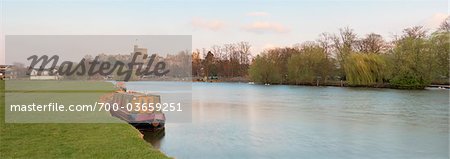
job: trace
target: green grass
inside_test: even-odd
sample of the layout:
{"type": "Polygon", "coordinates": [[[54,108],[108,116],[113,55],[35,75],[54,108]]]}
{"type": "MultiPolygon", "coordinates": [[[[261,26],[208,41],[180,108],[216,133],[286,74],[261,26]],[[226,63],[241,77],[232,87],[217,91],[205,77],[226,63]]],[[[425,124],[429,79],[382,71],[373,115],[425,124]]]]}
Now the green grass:
{"type": "MultiPolygon", "coordinates": [[[[4,91],[5,85],[3,81],[0,84],[1,95],[0,100],[0,158],[96,158],[169,158],[158,150],[153,148],[140,137],[140,133],[131,126],[123,123],[111,124],[69,124],[71,123],[41,124],[5,123],[5,95],[4,91]]],[[[58,82],[43,82],[38,85],[34,85],[26,81],[23,85],[28,85],[27,89],[31,86],[37,89],[54,90],[61,90],[62,86],[67,90],[113,90],[112,85],[104,82],[73,82],[65,83],[64,81],[58,82]]],[[[24,86],[17,83],[11,83],[16,85],[11,88],[18,88],[24,86]]],[[[93,100],[94,98],[85,100],[93,100]]]]}
{"type": "Polygon", "coordinates": [[[5,82],[6,91],[26,91],[24,92],[33,91],[39,91],[68,92],[66,91],[75,92],[102,92],[113,91],[114,89],[111,83],[107,82],[91,81],[32,81],[10,80],[5,82]]]}

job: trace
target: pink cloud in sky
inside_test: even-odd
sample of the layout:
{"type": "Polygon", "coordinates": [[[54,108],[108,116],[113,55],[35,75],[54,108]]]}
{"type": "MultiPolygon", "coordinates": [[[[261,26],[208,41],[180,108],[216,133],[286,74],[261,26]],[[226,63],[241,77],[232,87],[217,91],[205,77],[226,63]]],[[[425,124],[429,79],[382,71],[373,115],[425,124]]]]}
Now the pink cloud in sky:
{"type": "Polygon", "coordinates": [[[449,15],[445,13],[437,13],[433,15],[428,19],[426,20],[424,26],[428,28],[434,29],[439,27],[440,25],[449,15]]]}
{"type": "Polygon", "coordinates": [[[263,21],[265,22],[259,21],[243,26],[245,27],[242,28],[246,31],[258,33],[264,33],[268,32],[277,33],[285,33],[289,32],[289,29],[283,25],[278,23],[272,22],[271,22],[263,21]]]}
{"type": "Polygon", "coordinates": [[[192,26],[196,29],[205,29],[209,30],[216,31],[223,29],[225,27],[225,23],[223,21],[217,20],[207,20],[200,18],[193,18],[191,22],[192,26]]]}

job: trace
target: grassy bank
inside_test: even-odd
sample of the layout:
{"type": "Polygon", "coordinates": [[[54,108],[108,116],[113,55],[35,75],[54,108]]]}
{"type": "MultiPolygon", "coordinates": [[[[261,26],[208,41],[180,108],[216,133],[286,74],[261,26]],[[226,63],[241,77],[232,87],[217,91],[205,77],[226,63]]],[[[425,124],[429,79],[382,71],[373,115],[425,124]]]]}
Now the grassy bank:
{"type": "MultiPolygon", "coordinates": [[[[131,126],[127,124],[17,124],[5,123],[5,97],[4,92],[5,84],[1,80],[0,87],[1,92],[0,103],[0,158],[168,158],[163,153],[153,148],[141,138],[139,132],[131,126]]],[[[89,90],[97,92],[113,90],[112,85],[104,82],[62,82],[44,82],[34,87],[38,88],[46,88],[49,90],[61,90],[61,88],[72,90],[89,90]]],[[[18,86],[16,91],[20,90],[20,86],[18,86]]]]}

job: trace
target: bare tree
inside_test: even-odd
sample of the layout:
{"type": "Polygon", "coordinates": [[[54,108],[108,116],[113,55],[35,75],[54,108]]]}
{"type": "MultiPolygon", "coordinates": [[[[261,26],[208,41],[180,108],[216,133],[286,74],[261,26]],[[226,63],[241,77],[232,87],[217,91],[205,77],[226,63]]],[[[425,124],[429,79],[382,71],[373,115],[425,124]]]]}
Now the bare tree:
{"type": "Polygon", "coordinates": [[[239,53],[238,74],[236,75],[241,76],[242,76],[246,74],[247,72],[248,66],[249,68],[251,54],[250,51],[251,45],[247,42],[240,42],[236,44],[237,52],[239,53]]]}
{"type": "Polygon", "coordinates": [[[316,40],[319,44],[324,50],[327,54],[327,58],[331,57],[331,55],[333,48],[332,44],[333,42],[333,38],[331,34],[327,33],[322,33],[319,35],[319,39],[316,40]]]}
{"type": "Polygon", "coordinates": [[[373,33],[366,35],[366,37],[359,40],[357,44],[358,50],[359,51],[365,53],[376,53],[378,54],[382,52],[386,49],[387,45],[381,35],[373,33]]]}
{"type": "Polygon", "coordinates": [[[213,45],[211,48],[211,52],[214,54],[217,59],[221,60],[224,56],[223,48],[221,46],[217,45],[213,45]]]}
{"type": "Polygon", "coordinates": [[[404,29],[404,33],[403,38],[411,38],[415,39],[419,38],[423,38],[425,37],[427,32],[423,27],[424,26],[415,26],[413,27],[404,29]]]}
{"type": "Polygon", "coordinates": [[[341,79],[345,79],[344,66],[345,61],[347,56],[352,52],[354,51],[357,43],[357,37],[356,32],[355,34],[353,30],[347,27],[345,28],[341,28],[339,33],[338,35],[334,35],[332,39],[333,41],[333,48],[334,46],[337,61],[338,61],[340,74],[343,78],[341,79]]]}
{"type": "Polygon", "coordinates": [[[354,50],[357,39],[357,37],[356,33],[354,33],[353,29],[351,29],[348,27],[344,28],[341,28],[339,34],[333,36],[334,47],[336,48],[339,54],[348,53],[354,50]]]}

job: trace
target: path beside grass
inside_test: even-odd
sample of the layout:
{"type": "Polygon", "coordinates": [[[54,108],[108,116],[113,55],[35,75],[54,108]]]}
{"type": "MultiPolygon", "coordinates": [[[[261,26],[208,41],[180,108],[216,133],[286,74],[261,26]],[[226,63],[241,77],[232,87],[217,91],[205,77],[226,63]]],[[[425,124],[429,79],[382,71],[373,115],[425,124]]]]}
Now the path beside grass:
{"type": "MultiPolygon", "coordinates": [[[[0,102],[0,158],[94,158],[168,158],[163,153],[153,148],[140,137],[140,133],[131,126],[127,124],[33,124],[15,124],[5,123],[5,99],[4,90],[5,86],[4,81],[0,81],[0,88],[1,93],[0,102]]],[[[72,87],[70,90],[82,90],[109,91],[113,90],[112,84],[104,82],[78,82],[72,81],[67,84],[63,81],[58,82],[44,82],[35,87],[48,88],[52,90],[59,89],[63,84],[65,89],[72,87]]]]}

